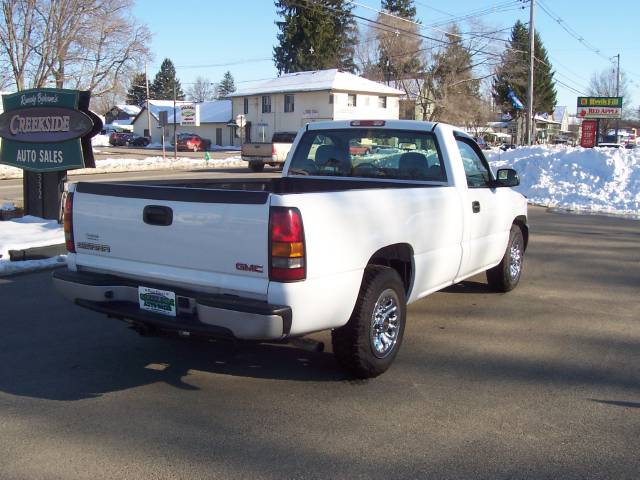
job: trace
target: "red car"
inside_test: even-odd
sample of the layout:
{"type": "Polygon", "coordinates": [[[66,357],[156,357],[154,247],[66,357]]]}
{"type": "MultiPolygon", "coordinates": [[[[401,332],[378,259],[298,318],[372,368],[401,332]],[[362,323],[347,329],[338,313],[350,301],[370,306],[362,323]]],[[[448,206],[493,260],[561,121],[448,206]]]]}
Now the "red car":
{"type": "Polygon", "coordinates": [[[182,133],[177,135],[177,149],[180,151],[206,151],[210,149],[211,145],[211,140],[205,139],[196,134],[188,133],[182,133]]]}
{"type": "Polygon", "coordinates": [[[113,131],[109,137],[109,144],[113,146],[126,146],[131,138],[133,137],[133,133],[127,132],[123,132],[113,131]]]}

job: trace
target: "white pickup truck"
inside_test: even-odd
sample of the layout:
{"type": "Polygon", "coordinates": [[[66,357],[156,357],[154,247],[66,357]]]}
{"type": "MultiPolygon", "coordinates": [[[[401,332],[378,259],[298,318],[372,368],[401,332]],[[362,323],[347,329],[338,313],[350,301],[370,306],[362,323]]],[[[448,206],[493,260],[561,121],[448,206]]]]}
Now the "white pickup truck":
{"type": "Polygon", "coordinates": [[[69,185],[63,209],[69,268],[54,272],[54,281],[59,291],[78,305],[124,321],[143,334],[171,334],[271,341],[282,341],[331,328],[333,351],[339,364],[358,377],[373,377],[387,370],[399,351],[405,327],[407,304],[485,270],[489,285],[497,291],[511,291],[520,281],[528,235],[526,198],[509,188],[520,183],[514,170],[502,169],[494,177],[480,149],[470,136],[448,125],[406,121],[355,121],[311,123],[299,131],[281,178],[233,180],[188,180],[146,183],[78,183],[69,185]],[[371,146],[366,152],[352,154],[355,143],[371,146]]]}

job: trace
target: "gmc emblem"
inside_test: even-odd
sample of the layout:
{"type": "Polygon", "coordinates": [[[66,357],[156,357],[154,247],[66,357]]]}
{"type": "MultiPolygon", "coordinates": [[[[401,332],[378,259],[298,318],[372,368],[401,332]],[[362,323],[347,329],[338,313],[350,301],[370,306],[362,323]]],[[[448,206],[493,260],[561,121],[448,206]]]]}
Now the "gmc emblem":
{"type": "Polygon", "coordinates": [[[249,265],[244,263],[238,262],[235,266],[236,270],[252,272],[257,273],[263,273],[263,266],[261,265],[249,265]]]}

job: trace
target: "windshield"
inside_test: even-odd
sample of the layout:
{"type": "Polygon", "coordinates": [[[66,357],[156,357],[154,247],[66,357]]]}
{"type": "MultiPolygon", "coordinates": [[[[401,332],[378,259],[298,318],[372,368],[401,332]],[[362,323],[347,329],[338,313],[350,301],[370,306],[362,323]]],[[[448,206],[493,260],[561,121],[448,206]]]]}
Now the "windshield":
{"type": "Polygon", "coordinates": [[[370,129],[351,129],[309,131],[305,132],[296,149],[289,168],[289,175],[308,175],[376,178],[433,181],[446,181],[446,175],[433,133],[424,132],[369,128],[370,129]]]}

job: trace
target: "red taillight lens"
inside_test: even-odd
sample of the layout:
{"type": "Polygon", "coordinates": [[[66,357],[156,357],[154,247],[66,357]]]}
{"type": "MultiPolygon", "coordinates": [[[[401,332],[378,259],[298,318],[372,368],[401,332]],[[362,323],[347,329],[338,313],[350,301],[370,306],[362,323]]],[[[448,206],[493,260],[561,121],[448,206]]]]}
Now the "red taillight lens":
{"type": "Polygon", "coordinates": [[[73,229],[73,221],[72,217],[73,207],[73,192],[67,192],[64,198],[63,221],[63,228],[65,236],[65,241],[68,252],[72,253],[76,253],[74,240],[73,229]]]}
{"type": "Polygon", "coordinates": [[[270,280],[284,282],[303,280],[306,278],[306,267],[304,241],[304,230],[301,215],[297,208],[273,207],[270,210],[270,280]]]}
{"type": "Polygon", "coordinates": [[[376,126],[385,126],[385,121],[383,120],[353,120],[355,121],[351,121],[350,125],[353,126],[369,126],[367,127],[376,126]]]}

